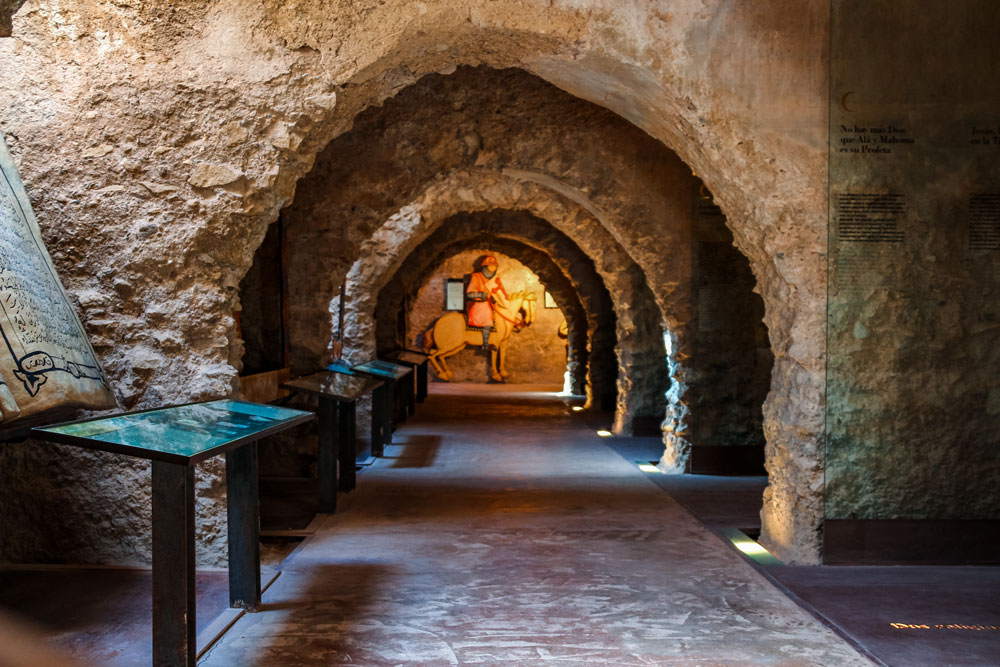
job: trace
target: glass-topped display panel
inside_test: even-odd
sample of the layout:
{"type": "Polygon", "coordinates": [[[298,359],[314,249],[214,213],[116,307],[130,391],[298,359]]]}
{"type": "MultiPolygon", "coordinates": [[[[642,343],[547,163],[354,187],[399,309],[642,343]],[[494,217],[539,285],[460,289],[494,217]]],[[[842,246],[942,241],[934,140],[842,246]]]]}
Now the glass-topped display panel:
{"type": "Polygon", "coordinates": [[[342,401],[355,401],[361,397],[370,393],[383,382],[369,377],[343,374],[336,372],[322,371],[305,376],[300,377],[281,384],[283,388],[330,396],[342,401]]]}
{"type": "Polygon", "coordinates": [[[326,370],[341,374],[352,376],[357,375],[346,362],[339,360],[327,365],[326,370]]]}
{"type": "Polygon", "coordinates": [[[228,400],[214,401],[166,408],[32,429],[40,437],[87,447],[116,451],[146,458],[165,460],[187,459],[192,462],[210,456],[212,451],[243,441],[248,441],[312,419],[312,413],[275,406],[228,400]]]}
{"type": "Polygon", "coordinates": [[[396,379],[400,379],[412,371],[411,367],[382,360],[375,360],[353,366],[351,370],[367,373],[381,377],[396,379]]]}

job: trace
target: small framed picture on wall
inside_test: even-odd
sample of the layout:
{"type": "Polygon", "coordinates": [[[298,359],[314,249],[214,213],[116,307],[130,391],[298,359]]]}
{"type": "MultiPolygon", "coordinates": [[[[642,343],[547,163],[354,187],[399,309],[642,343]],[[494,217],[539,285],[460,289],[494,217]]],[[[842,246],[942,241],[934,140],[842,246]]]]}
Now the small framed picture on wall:
{"type": "Polygon", "coordinates": [[[448,278],[445,284],[445,300],[444,309],[448,311],[464,311],[464,281],[461,279],[448,278]]]}

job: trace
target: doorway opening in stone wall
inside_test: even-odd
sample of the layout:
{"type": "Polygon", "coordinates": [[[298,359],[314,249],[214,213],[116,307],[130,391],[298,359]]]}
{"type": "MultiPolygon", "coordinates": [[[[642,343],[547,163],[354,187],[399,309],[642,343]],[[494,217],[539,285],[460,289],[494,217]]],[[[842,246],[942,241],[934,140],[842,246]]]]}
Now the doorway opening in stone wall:
{"type": "Polygon", "coordinates": [[[511,334],[494,370],[491,352],[473,344],[445,359],[453,382],[541,383],[587,396],[584,407],[613,414],[609,430],[619,436],[643,436],[658,441],[664,469],[674,472],[734,471],[733,461],[754,460],[763,453],[762,406],[772,366],[762,306],[747,259],[736,247],[726,219],[707,187],[673,151],[615,113],[574,96],[523,70],[461,67],[452,72],[427,75],[357,113],[349,129],[333,137],[297,185],[295,199],[283,212],[283,306],[288,364],[297,375],[329,364],[334,339],[343,339],[343,358],[355,364],[403,349],[424,349],[432,323],[444,314],[446,281],[460,281],[464,290],[482,255],[495,255],[507,295],[518,291],[524,266],[534,277],[533,322],[511,334]],[[559,308],[544,309],[545,293],[550,294],[559,308]],[[563,320],[567,339],[558,338],[563,320]]]}

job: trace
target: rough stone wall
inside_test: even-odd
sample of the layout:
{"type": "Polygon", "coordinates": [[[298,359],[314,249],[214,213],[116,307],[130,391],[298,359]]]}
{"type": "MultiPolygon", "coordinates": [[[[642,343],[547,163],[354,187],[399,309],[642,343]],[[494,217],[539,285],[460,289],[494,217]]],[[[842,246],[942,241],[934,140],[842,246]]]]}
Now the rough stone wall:
{"type": "MultiPolygon", "coordinates": [[[[235,292],[266,229],[323,146],[346,129],[359,111],[430,73],[462,64],[521,67],[619,114],[675,150],[710,187],[725,211],[738,247],[749,257],[767,309],[766,320],[777,359],[765,417],[771,485],[765,499],[764,540],[787,560],[817,560],[821,460],[826,133],[826,2],[679,0],[668,9],[655,2],[464,0],[260,3],[243,0],[153,0],[143,3],[94,2],[74,4],[38,0],[27,4],[14,17],[14,39],[0,41],[0,90],[11,103],[0,108],[0,124],[24,176],[55,263],[82,306],[83,317],[125,408],[228,394],[236,373],[235,292]]],[[[51,457],[29,463],[30,447],[4,448],[5,499],[19,496],[51,457]]],[[[117,537],[149,529],[117,509],[125,502],[144,504],[143,467],[135,465],[136,486],[117,484],[108,511],[118,522],[117,537]]],[[[91,534],[86,559],[122,561],[133,557],[118,541],[91,534]]],[[[44,526],[45,511],[29,502],[25,512],[7,513],[9,525],[44,526]]],[[[104,476],[100,466],[90,464],[79,481],[85,488],[104,476]]],[[[312,266],[338,281],[351,264],[312,266]]],[[[89,524],[79,503],[55,502],[78,516],[81,527],[89,524]]],[[[207,514],[222,517],[218,504],[207,514]]]]}
{"type": "Polygon", "coordinates": [[[10,37],[12,33],[12,18],[14,13],[24,4],[24,0],[0,0],[0,37],[10,37]]]}
{"type": "MultiPolygon", "coordinates": [[[[1000,28],[1000,6],[989,0],[968,0],[960,4],[833,1],[830,116],[830,218],[825,516],[829,519],[876,521],[917,520],[1000,519],[1000,118],[1000,80],[995,75],[1000,56],[995,38],[1000,28]],[[918,77],[899,76],[924,56],[930,43],[940,57],[928,58],[918,77]],[[875,219],[884,220],[881,232],[871,226],[875,219]]],[[[963,530],[959,521],[948,528],[963,530]]]]}
{"type": "MultiPolygon", "coordinates": [[[[512,335],[508,344],[506,367],[511,376],[504,381],[511,383],[562,385],[566,366],[564,341],[557,336],[558,328],[564,318],[560,309],[545,309],[542,303],[545,288],[538,276],[519,261],[492,247],[484,246],[462,251],[445,259],[433,273],[420,287],[410,310],[407,340],[413,347],[419,347],[426,332],[444,312],[444,283],[449,278],[460,278],[472,272],[473,263],[482,255],[491,254],[499,260],[499,275],[508,293],[525,290],[535,294],[538,301],[535,323],[512,335]]],[[[456,382],[487,382],[489,358],[485,352],[467,347],[464,351],[445,360],[454,373],[456,382]]]]}

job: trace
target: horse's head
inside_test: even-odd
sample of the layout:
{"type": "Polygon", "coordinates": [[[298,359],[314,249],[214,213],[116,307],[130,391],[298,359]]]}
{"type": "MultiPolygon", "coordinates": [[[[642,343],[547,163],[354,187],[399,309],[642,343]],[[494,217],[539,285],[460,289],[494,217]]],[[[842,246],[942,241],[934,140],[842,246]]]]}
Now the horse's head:
{"type": "Polygon", "coordinates": [[[510,300],[510,306],[512,311],[516,313],[515,316],[514,332],[518,333],[524,328],[531,325],[535,318],[535,307],[537,300],[537,296],[532,292],[522,291],[512,293],[510,300]]]}
{"type": "Polygon", "coordinates": [[[524,326],[529,326],[534,322],[536,314],[537,296],[535,293],[531,292],[526,295],[523,300],[521,309],[524,313],[524,326]]]}

